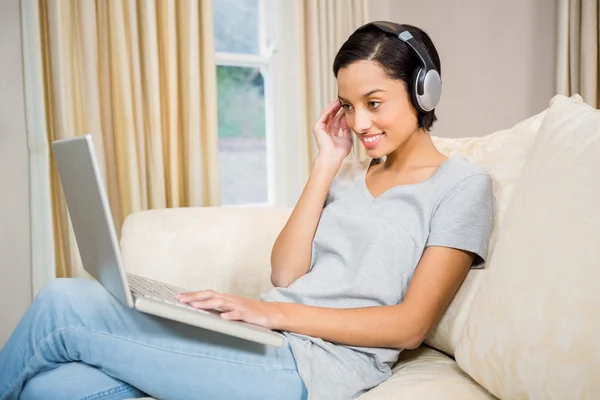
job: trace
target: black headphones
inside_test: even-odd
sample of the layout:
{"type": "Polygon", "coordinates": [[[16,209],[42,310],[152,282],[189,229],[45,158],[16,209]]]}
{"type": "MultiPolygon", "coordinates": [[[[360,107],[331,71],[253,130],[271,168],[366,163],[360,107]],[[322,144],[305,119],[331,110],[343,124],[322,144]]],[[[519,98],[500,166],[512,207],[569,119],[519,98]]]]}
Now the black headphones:
{"type": "Polygon", "coordinates": [[[414,39],[411,33],[404,29],[398,24],[387,21],[375,21],[366,24],[358,28],[355,32],[365,29],[369,27],[374,27],[380,30],[395,36],[408,45],[418,57],[422,65],[416,69],[413,74],[412,80],[409,84],[409,89],[413,104],[418,111],[423,112],[428,112],[434,109],[437,105],[441,97],[442,89],[442,84],[440,75],[424,47],[421,43],[414,39]]]}

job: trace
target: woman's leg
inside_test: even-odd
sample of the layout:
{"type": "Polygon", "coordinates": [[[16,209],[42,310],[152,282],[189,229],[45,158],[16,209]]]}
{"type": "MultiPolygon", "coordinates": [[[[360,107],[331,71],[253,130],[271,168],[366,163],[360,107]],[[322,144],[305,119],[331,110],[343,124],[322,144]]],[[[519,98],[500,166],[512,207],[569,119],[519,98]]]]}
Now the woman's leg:
{"type": "Polygon", "coordinates": [[[0,353],[0,400],[17,399],[25,383],[35,375],[69,362],[81,362],[95,367],[108,375],[161,399],[195,399],[199,398],[222,399],[304,399],[307,391],[299,377],[290,347],[274,348],[147,315],[125,307],[96,282],[88,279],[56,279],[40,292],[0,353]]]}
{"type": "Polygon", "coordinates": [[[126,383],[113,378],[96,368],[80,362],[70,362],[48,371],[37,374],[31,379],[27,381],[20,395],[20,400],[69,400],[73,399],[90,400],[100,400],[105,399],[120,400],[143,397],[144,393],[126,383]]]}

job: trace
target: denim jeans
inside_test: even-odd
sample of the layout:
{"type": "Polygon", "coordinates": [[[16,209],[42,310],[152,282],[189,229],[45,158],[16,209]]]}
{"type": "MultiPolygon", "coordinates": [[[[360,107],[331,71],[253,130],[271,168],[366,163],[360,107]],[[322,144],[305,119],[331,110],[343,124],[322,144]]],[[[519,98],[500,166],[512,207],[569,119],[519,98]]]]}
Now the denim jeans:
{"type": "Polygon", "coordinates": [[[27,399],[61,400],[80,399],[125,399],[149,395],[162,400],[177,399],[257,399],[298,400],[307,398],[306,388],[299,376],[294,358],[289,345],[277,348],[243,340],[141,313],[125,307],[94,280],[69,278],[53,280],[38,294],[0,353],[0,400],[27,399]]]}

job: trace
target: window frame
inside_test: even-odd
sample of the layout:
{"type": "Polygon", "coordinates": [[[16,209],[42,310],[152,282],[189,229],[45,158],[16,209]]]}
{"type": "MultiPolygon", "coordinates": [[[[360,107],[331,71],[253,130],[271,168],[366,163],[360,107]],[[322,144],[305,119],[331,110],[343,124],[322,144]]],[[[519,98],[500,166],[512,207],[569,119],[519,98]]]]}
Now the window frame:
{"type": "Polygon", "coordinates": [[[258,0],[259,8],[259,54],[223,52],[215,51],[215,67],[222,66],[257,68],[261,73],[264,84],[265,116],[265,135],[267,183],[267,203],[222,204],[223,207],[293,207],[302,191],[308,175],[308,169],[306,128],[301,117],[304,107],[302,97],[304,93],[302,80],[298,78],[298,66],[303,56],[302,46],[297,29],[298,25],[299,11],[297,2],[290,2],[286,0],[258,0]],[[270,20],[272,37],[267,43],[267,19],[270,20]]]}

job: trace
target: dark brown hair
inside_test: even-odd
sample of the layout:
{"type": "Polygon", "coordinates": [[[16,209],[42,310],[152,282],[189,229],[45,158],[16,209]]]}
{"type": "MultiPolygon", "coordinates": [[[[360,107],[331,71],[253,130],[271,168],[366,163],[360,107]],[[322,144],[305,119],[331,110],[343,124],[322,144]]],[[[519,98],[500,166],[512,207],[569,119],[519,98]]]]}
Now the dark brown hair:
{"type": "MultiPolygon", "coordinates": [[[[341,47],[336,56],[333,65],[333,71],[336,78],[340,69],[358,61],[373,61],[380,65],[390,78],[402,81],[408,91],[412,89],[410,83],[413,79],[413,73],[421,64],[416,54],[403,42],[391,34],[382,31],[374,27],[370,27],[353,33],[341,47]]],[[[425,32],[418,28],[404,23],[401,28],[410,32],[414,38],[423,45],[441,76],[441,65],[438,53],[431,39],[425,32]]],[[[429,131],[437,119],[434,110],[427,112],[418,112],[418,126],[429,131]]]]}

